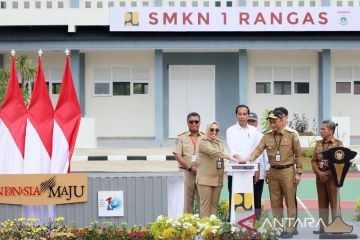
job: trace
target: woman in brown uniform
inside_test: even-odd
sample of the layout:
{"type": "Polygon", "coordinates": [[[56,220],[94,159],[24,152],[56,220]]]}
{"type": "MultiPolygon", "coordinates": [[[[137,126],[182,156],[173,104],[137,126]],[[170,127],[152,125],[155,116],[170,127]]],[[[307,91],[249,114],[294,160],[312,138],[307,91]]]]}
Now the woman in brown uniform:
{"type": "Polygon", "coordinates": [[[199,193],[200,203],[200,217],[206,217],[217,214],[217,207],[223,183],[224,169],[224,159],[228,159],[230,156],[230,160],[238,161],[224,152],[224,145],[222,141],[218,139],[219,131],[219,124],[215,121],[208,123],[206,131],[206,136],[200,142],[198,152],[198,166],[196,178],[196,181],[199,193]]]}
{"type": "Polygon", "coordinates": [[[318,196],[319,216],[325,225],[320,224],[320,228],[319,231],[313,231],[314,234],[319,234],[324,232],[324,225],[327,226],[329,223],[329,205],[330,203],[332,219],[336,217],[337,191],[335,183],[331,175],[327,159],[323,159],[322,152],[326,151],[331,148],[343,146],[342,142],[336,139],[334,136],[335,127],[336,127],[335,123],[331,121],[323,121],[321,127],[320,134],[323,139],[316,142],[315,150],[314,151],[311,162],[313,171],[316,175],[316,183],[318,196]]]}

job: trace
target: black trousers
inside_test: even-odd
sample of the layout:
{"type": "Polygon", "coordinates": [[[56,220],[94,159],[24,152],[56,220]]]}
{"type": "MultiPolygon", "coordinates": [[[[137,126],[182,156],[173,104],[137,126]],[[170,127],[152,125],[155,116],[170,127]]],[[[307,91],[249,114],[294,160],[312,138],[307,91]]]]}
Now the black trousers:
{"type": "MultiPolygon", "coordinates": [[[[254,186],[254,202],[255,212],[257,220],[259,220],[261,217],[261,201],[263,189],[264,181],[263,179],[262,179],[252,186],[254,186]]],[[[229,216],[231,216],[231,205],[232,187],[232,176],[228,176],[228,182],[229,200],[229,207],[230,205],[229,212],[229,216]]]]}

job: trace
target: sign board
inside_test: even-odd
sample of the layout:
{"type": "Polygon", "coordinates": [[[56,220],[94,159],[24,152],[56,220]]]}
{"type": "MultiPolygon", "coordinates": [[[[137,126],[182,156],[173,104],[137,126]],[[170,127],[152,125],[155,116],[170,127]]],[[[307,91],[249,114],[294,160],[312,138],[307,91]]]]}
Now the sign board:
{"type": "Polygon", "coordinates": [[[101,217],[115,217],[124,216],[124,206],[123,191],[99,191],[98,194],[98,216],[101,217]]]}
{"type": "Polygon", "coordinates": [[[285,31],[360,31],[360,8],[320,7],[308,8],[302,7],[290,8],[272,8],[262,7],[258,8],[244,7],[218,8],[166,8],[158,7],[136,8],[118,8],[112,7],[110,10],[110,31],[121,31],[125,32],[129,31],[148,32],[170,32],[205,31],[234,32],[268,31],[272,32],[285,31]]]}
{"type": "Polygon", "coordinates": [[[87,202],[88,182],[87,174],[0,174],[0,203],[7,204],[30,205],[42,205],[63,204],[83,202],[87,202]]]}

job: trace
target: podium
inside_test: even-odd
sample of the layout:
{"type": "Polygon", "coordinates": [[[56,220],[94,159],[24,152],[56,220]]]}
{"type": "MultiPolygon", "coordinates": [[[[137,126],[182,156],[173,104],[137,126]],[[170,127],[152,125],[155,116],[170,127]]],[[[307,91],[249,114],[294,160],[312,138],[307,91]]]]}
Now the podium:
{"type": "Polygon", "coordinates": [[[231,215],[230,222],[235,223],[239,222],[244,221],[253,217],[255,213],[254,204],[253,179],[255,171],[258,171],[258,164],[248,164],[230,163],[226,165],[226,172],[233,174],[232,190],[231,203],[230,209],[231,215]]]}

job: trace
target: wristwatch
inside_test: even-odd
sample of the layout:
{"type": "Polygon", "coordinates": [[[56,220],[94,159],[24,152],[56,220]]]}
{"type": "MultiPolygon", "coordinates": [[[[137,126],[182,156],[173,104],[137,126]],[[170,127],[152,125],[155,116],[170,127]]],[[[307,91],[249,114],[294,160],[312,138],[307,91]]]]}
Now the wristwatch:
{"type": "Polygon", "coordinates": [[[192,167],[191,166],[187,169],[190,173],[192,171],[192,167]]]}

